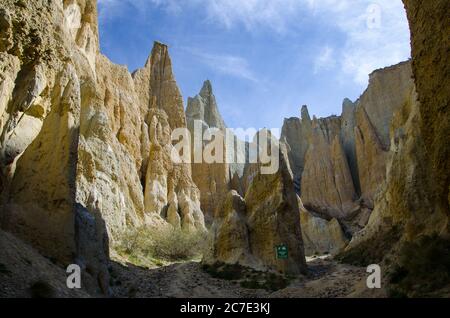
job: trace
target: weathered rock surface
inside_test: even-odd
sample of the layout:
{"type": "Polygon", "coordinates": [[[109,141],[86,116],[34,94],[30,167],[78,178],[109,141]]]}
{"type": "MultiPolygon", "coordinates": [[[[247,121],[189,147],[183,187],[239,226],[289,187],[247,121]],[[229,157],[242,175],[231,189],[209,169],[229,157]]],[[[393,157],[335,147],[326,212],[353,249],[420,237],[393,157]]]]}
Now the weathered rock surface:
{"type": "Polygon", "coordinates": [[[193,98],[189,98],[187,107],[186,111],[186,115],[189,120],[198,120],[202,121],[209,127],[214,127],[224,131],[226,127],[225,123],[218,109],[216,99],[214,95],[212,86],[211,82],[208,80],[203,83],[203,85],[199,94],[193,98]]]}
{"type": "Polygon", "coordinates": [[[413,71],[417,92],[413,91],[409,99],[395,115],[391,132],[391,150],[387,166],[387,181],[375,203],[375,207],[367,227],[355,236],[346,251],[343,257],[356,257],[363,250],[373,247],[363,260],[380,262],[389,258],[385,266],[393,269],[400,267],[405,268],[405,275],[395,282],[396,288],[406,295],[417,296],[431,291],[436,293],[437,288],[448,287],[449,281],[442,275],[427,274],[420,276],[413,264],[420,264],[420,268],[432,268],[435,272],[440,267],[435,262],[445,262],[421,253],[416,254],[418,259],[411,262],[410,255],[405,263],[405,247],[412,242],[423,242],[418,251],[428,250],[438,240],[446,240],[448,252],[449,218],[449,163],[448,156],[450,149],[448,141],[449,105],[448,77],[449,65],[443,58],[448,50],[450,40],[444,34],[449,32],[449,17],[450,3],[446,1],[425,2],[410,0],[404,0],[410,24],[412,39],[413,71]],[[415,286],[405,285],[405,281],[415,281],[415,286]],[[430,291],[430,282],[434,287],[430,291]],[[425,243],[427,237],[432,239],[425,243]]]}
{"type": "MultiPolygon", "coordinates": [[[[338,221],[334,225],[336,230],[345,231],[346,235],[352,235],[364,228],[374,207],[374,202],[382,193],[388,172],[388,163],[393,150],[389,148],[394,136],[390,129],[396,115],[404,105],[413,103],[414,83],[412,79],[411,62],[404,62],[397,65],[376,71],[371,74],[368,88],[356,102],[345,99],[343,103],[342,115],[319,119],[314,118],[311,122],[306,105],[302,109],[302,119],[294,118],[285,120],[281,140],[287,144],[289,160],[295,177],[294,186],[301,197],[306,209],[322,220],[316,219],[317,231],[322,231],[326,237],[333,236],[332,229],[324,227],[335,217],[338,221]]],[[[303,220],[306,231],[313,232],[310,226],[314,223],[304,214],[303,220]]],[[[345,246],[340,239],[335,245],[345,246]]]]}
{"type": "Polygon", "coordinates": [[[295,117],[287,119],[285,119],[283,126],[280,140],[286,144],[288,148],[288,155],[290,164],[294,177],[294,182],[297,192],[301,194],[301,180],[305,165],[305,159],[308,148],[309,147],[312,130],[312,122],[307,107],[303,106],[301,110],[301,119],[295,117]]]}
{"type": "MultiPolygon", "coordinates": [[[[177,128],[192,127],[192,121],[201,120],[203,129],[214,127],[223,133],[226,127],[219,113],[211,85],[208,81],[197,97],[190,99],[186,119],[181,95],[174,78],[167,46],[156,42],[145,66],[131,75],[126,68],[114,64],[99,53],[96,4],[94,0],[22,1],[2,0],[0,11],[0,226],[29,243],[41,253],[63,266],[72,263],[80,264],[89,281],[88,292],[109,294],[109,244],[126,229],[165,220],[174,226],[193,231],[205,229],[202,206],[210,216],[216,210],[213,227],[214,238],[209,262],[238,263],[260,269],[269,269],[296,275],[306,270],[303,243],[307,254],[339,252],[347,243],[343,229],[354,236],[346,252],[368,251],[364,261],[379,262],[389,253],[424,236],[449,237],[450,194],[449,93],[449,2],[445,0],[428,1],[404,0],[412,32],[413,61],[376,71],[370,77],[369,87],[355,104],[345,99],[342,116],[311,120],[306,107],[302,108],[301,119],[287,119],[282,131],[281,167],[276,174],[262,175],[258,164],[234,165],[228,163],[198,166],[174,162],[171,157],[174,147],[169,135],[177,128]],[[276,260],[274,247],[284,243],[289,250],[289,260],[276,260]],[[303,208],[294,190],[300,194],[309,211],[303,208]]],[[[12,259],[11,246],[20,246],[0,232],[3,255],[12,259]]],[[[39,258],[39,268],[50,268],[39,258]]],[[[225,156],[232,152],[225,146],[225,156]]]]}
{"type": "Polygon", "coordinates": [[[360,218],[355,214],[362,213],[366,214],[367,209],[373,210],[375,197],[379,195],[385,181],[391,136],[389,129],[393,122],[394,114],[400,110],[404,104],[411,101],[411,94],[414,89],[410,62],[405,62],[397,65],[376,71],[370,75],[369,87],[355,104],[346,98],[343,103],[342,115],[310,121],[307,108],[302,107],[302,121],[294,118],[285,121],[282,138],[288,145],[290,162],[294,174],[301,184],[299,193],[307,209],[328,220],[338,218],[346,227],[346,232],[352,233],[361,226],[360,221],[367,219],[366,215],[360,218]],[[352,220],[359,220],[354,225],[352,220]]]}
{"type": "Polygon", "coordinates": [[[335,255],[342,251],[348,245],[348,240],[345,236],[343,231],[337,219],[333,219],[329,221],[319,217],[316,217],[309,212],[305,210],[300,212],[303,242],[304,242],[305,252],[305,256],[323,255],[328,254],[335,255]]]}
{"type": "Polygon", "coordinates": [[[229,192],[221,205],[217,207],[212,228],[212,245],[211,250],[204,258],[204,262],[211,264],[217,262],[231,264],[239,264],[245,266],[259,266],[258,261],[251,255],[250,244],[250,237],[248,228],[246,222],[246,205],[244,200],[235,190],[229,192]]]}
{"type": "Polygon", "coordinates": [[[175,226],[179,225],[184,229],[191,231],[205,229],[203,213],[200,208],[200,193],[191,178],[191,169],[189,164],[183,163],[178,164],[173,162],[171,157],[173,148],[170,138],[171,132],[167,115],[164,111],[156,109],[151,111],[149,115],[153,117],[150,129],[150,141],[151,147],[146,179],[145,196],[145,212],[155,215],[160,215],[166,218],[168,210],[171,212],[169,220],[175,226]],[[178,211],[178,216],[174,212],[178,211]]]}
{"type": "Polygon", "coordinates": [[[346,236],[341,225],[337,219],[324,219],[323,216],[316,215],[305,208],[300,198],[298,198],[300,210],[300,220],[302,232],[302,236],[305,252],[305,256],[334,255],[336,255],[343,250],[348,245],[349,241],[346,236]]]}
{"type": "Polygon", "coordinates": [[[390,143],[390,129],[394,113],[400,109],[405,102],[410,96],[411,89],[414,85],[411,68],[411,62],[407,61],[384,69],[374,71],[369,78],[369,85],[367,89],[360,98],[360,106],[365,109],[369,120],[372,124],[384,149],[389,149],[390,143]]]}
{"type": "Polygon", "coordinates": [[[298,212],[299,208],[295,192],[289,185],[288,178],[293,178],[288,174],[287,170],[282,168],[279,174],[271,175],[257,175],[253,181],[252,185],[246,195],[245,199],[247,206],[251,248],[254,256],[262,260],[265,265],[287,274],[298,274],[304,272],[306,268],[304,257],[304,249],[301,237],[301,230],[298,212]],[[281,244],[285,244],[288,248],[289,256],[288,260],[277,260],[275,256],[274,247],[281,244]]]}
{"type": "Polygon", "coordinates": [[[341,126],[340,137],[347,159],[356,192],[359,194],[361,193],[361,189],[359,177],[358,165],[355,135],[356,119],[356,112],[359,101],[353,102],[346,98],[343,102],[341,120],[341,126]]]}
{"type": "Polygon", "coordinates": [[[1,16],[7,32],[13,36],[3,35],[1,49],[2,65],[5,69],[1,86],[5,94],[1,95],[1,172],[2,178],[1,223],[3,227],[31,243],[44,255],[53,258],[62,264],[78,262],[85,271],[85,275],[91,276],[103,293],[108,293],[107,244],[103,238],[106,231],[102,216],[91,211],[91,217],[77,213],[77,179],[79,135],[83,106],[92,101],[96,78],[95,58],[98,53],[98,38],[95,1],[79,1],[69,2],[27,1],[21,6],[12,1],[2,1],[1,16]],[[89,225],[85,229],[81,224],[89,225]]]}
{"type": "Polygon", "coordinates": [[[216,101],[210,81],[205,81],[199,94],[193,98],[189,98],[186,113],[188,127],[191,133],[192,169],[192,176],[201,193],[201,207],[204,212],[208,222],[211,223],[217,203],[223,200],[225,195],[228,193],[231,174],[230,165],[227,160],[227,145],[223,143],[220,148],[221,154],[218,162],[208,162],[202,157],[206,146],[211,143],[212,146],[219,137],[224,143],[226,135],[226,126],[219,112],[216,101]],[[208,129],[215,129],[214,135],[214,139],[209,142],[203,141],[203,137],[208,129]],[[196,160],[201,153],[202,160],[196,160]]]}
{"type": "Polygon", "coordinates": [[[134,83],[126,68],[114,65],[103,56],[99,55],[96,60],[97,70],[97,81],[91,89],[91,95],[88,102],[82,105],[78,152],[77,187],[77,201],[91,211],[97,211],[106,222],[109,234],[112,239],[116,237],[129,226],[137,226],[142,223],[144,214],[143,191],[138,171],[141,160],[139,147],[141,119],[139,115],[138,100],[134,94],[134,83]]]}
{"type": "Polygon", "coordinates": [[[402,108],[405,103],[410,103],[415,86],[412,79],[411,62],[405,62],[397,65],[373,72],[370,76],[368,89],[362,95],[356,110],[356,125],[355,129],[356,147],[359,180],[361,189],[362,198],[369,207],[373,208],[373,202],[382,185],[386,179],[386,164],[391,141],[390,128],[393,122],[394,115],[402,108]]]}
{"type": "Polygon", "coordinates": [[[432,187],[427,188],[436,205],[436,210],[440,210],[449,215],[450,195],[450,150],[448,135],[450,128],[449,114],[450,110],[450,93],[448,89],[450,79],[448,75],[450,66],[445,57],[448,51],[450,38],[445,35],[449,32],[450,26],[449,22],[450,18],[448,14],[450,5],[447,1],[440,0],[433,3],[429,2],[425,4],[415,0],[404,0],[405,5],[410,25],[412,40],[413,71],[419,99],[421,120],[419,127],[424,140],[425,149],[427,153],[426,176],[432,187]]]}
{"type": "MultiPolygon", "coordinates": [[[[171,62],[167,46],[156,43],[153,49],[145,70],[136,72],[134,76],[137,86],[147,85],[150,91],[148,102],[149,109],[145,115],[149,129],[148,136],[150,147],[145,183],[145,213],[159,214],[165,218],[167,210],[172,205],[171,212],[178,211],[182,227],[187,230],[204,229],[204,218],[200,205],[200,192],[192,180],[190,164],[181,162],[177,163],[172,160],[172,153],[174,149],[171,139],[172,131],[178,128],[187,128],[182,98],[171,68],[171,62]],[[142,78],[147,78],[144,74],[150,72],[150,83],[142,83],[142,78]]],[[[176,215],[172,214],[170,220],[177,219],[176,215]]],[[[175,221],[173,225],[177,226],[179,222],[175,221]]]]}
{"type": "Polygon", "coordinates": [[[252,177],[248,179],[248,187],[244,201],[234,190],[228,197],[226,204],[217,211],[213,231],[214,238],[212,256],[205,258],[205,262],[210,263],[218,261],[230,264],[238,263],[255,268],[259,270],[269,269],[288,274],[297,274],[304,273],[306,268],[299,213],[299,202],[292,186],[293,181],[287,157],[284,151],[277,147],[276,151],[280,152],[280,168],[275,174],[261,174],[259,164],[253,164],[253,169],[246,169],[253,171],[252,177]],[[275,251],[276,246],[284,244],[288,247],[289,257],[285,260],[277,259],[275,251]]]}
{"type": "Polygon", "coordinates": [[[313,125],[309,148],[306,157],[306,163],[302,178],[302,199],[306,208],[313,210],[330,217],[345,218],[349,212],[354,208],[354,202],[357,198],[349,166],[339,137],[341,122],[339,117],[332,117],[322,120],[314,120],[313,125]]]}
{"type": "Polygon", "coordinates": [[[83,280],[82,289],[68,289],[66,284],[67,274],[65,270],[40,254],[40,253],[21,240],[9,233],[0,230],[0,298],[7,298],[86,298],[94,296],[102,296],[91,291],[88,286],[97,284],[96,282],[83,275],[83,280]]]}
{"type": "Polygon", "coordinates": [[[96,1],[92,0],[60,1],[22,1],[23,5],[7,0],[0,5],[0,128],[1,208],[0,219],[2,227],[28,241],[42,253],[64,264],[76,262],[92,276],[104,293],[108,293],[109,278],[107,273],[109,241],[113,241],[128,228],[151,223],[164,217],[173,224],[192,231],[205,229],[203,215],[200,206],[200,194],[192,179],[190,165],[174,163],[171,159],[172,145],[170,138],[171,132],[177,128],[187,128],[182,98],[173,75],[167,46],[156,43],[145,67],[131,75],[125,67],[115,65],[99,52],[96,1]]]}
{"type": "Polygon", "coordinates": [[[377,134],[369,119],[365,109],[362,107],[358,107],[356,116],[357,118],[358,125],[355,129],[356,151],[357,157],[359,182],[363,199],[366,205],[373,209],[373,201],[378,190],[383,184],[386,178],[386,168],[388,152],[383,147],[382,143],[377,134]]]}
{"type": "MultiPolygon", "coordinates": [[[[418,92],[412,91],[408,100],[394,118],[392,130],[391,155],[388,162],[387,182],[380,197],[375,203],[375,210],[369,222],[369,226],[354,239],[350,249],[375,238],[383,238],[377,234],[396,227],[404,240],[413,240],[419,236],[435,233],[442,235],[448,232],[448,190],[449,170],[445,168],[449,163],[447,154],[449,150],[448,139],[442,136],[447,132],[449,93],[444,87],[448,79],[444,70],[448,70],[449,65],[439,58],[448,46],[448,38],[439,36],[444,34],[448,26],[441,17],[446,16],[450,3],[443,1],[423,5],[416,1],[404,0],[411,28],[413,49],[413,73],[418,92]],[[425,37],[430,40],[424,42],[425,37]],[[433,59],[437,63],[430,63],[433,59]],[[438,150],[436,144],[440,145],[438,150]]],[[[391,246],[398,242],[390,242],[391,246]]]]}
{"type": "Polygon", "coordinates": [[[239,178],[242,177],[246,159],[246,150],[245,143],[237,138],[231,131],[227,131],[227,127],[219,111],[211,82],[205,81],[199,94],[193,98],[189,98],[186,112],[187,124],[191,134],[192,168],[192,178],[200,190],[201,196],[201,207],[207,221],[207,223],[212,223],[212,219],[217,206],[217,202],[222,201],[231,188],[231,179],[235,177],[234,183],[235,187],[239,188],[239,178]],[[218,162],[209,162],[205,159],[198,161],[197,156],[201,153],[207,152],[208,147],[215,145],[219,138],[223,143],[219,148],[222,152],[218,158],[218,162]],[[204,141],[203,137],[207,131],[211,132],[214,136],[209,136],[210,141],[204,141]],[[198,130],[201,136],[195,136],[198,130]],[[199,147],[201,144],[203,148],[199,147]]]}

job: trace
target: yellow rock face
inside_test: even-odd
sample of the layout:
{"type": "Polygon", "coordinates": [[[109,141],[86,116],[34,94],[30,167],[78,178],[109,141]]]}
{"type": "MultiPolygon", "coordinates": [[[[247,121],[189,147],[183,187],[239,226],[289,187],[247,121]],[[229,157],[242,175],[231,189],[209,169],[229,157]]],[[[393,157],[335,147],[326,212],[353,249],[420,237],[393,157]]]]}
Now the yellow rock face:
{"type": "MultiPolygon", "coordinates": [[[[348,254],[372,246],[383,246],[383,256],[392,251],[391,260],[400,261],[402,256],[397,253],[405,243],[418,241],[425,236],[448,239],[449,227],[449,174],[450,168],[448,135],[450,94],[447,88],[449,81],[448,75],[449,65],[443,57],[448,50],[450,40],[445,34],[449,32],[448,15],[450,3],[446,1],[425,2],[412,0],[404,0],[412,35],[412,70],[416,87],[399,110],[395,114],[390,132],[391,138],[391,151],[387,164],[387,177],[385,185],[375,202],[375,208],[367,227],[355,236],[347,249],[348,254]],[[396,240],[386,240],[389,232],[395,232],[396,240]]],[[[424,266],[433,259],[421,259],[424,266]]],[[[416,273],[410,273],[413,277],[416,273]]]]}
{"type": "Polygon", "coordinates": [[[171,163],[171,140],[162,148],[157,143],[161,127],[169,138],[173,129],[186,127],[182,98],[173,76],[167,45],[156,43],[145,67],[131,75],[125,67],[115,65],[99,53],[96,0],[58,1],[25,1],[25,6],[16,5],[16,1],[5,0],[0,6],[0,70],[0,121],[1,209],[0,218],[2,226],[33,244],[44,254],[64,263],[79,262],[85,268],[97,268],[90,271],[106,282],[105,263],[108,257],[108,243],[128,228],[152,223],[155,216],[163,216],[176,225],[192,231],[205,230],[199,191],[192,180],[190,165],[178,165],[171,163]],[[156,118],[156,134],[152,123],[152,118],[156,118]]]}
{"type": "Polygon", "coordinates": [[[213,236],[212,252],[204,259],[208,263],[221,262],[229,264],[240,264],[260,270],[275,270],[282,273],[297,275],[306,271],[306,267],[300,222],[299,207],[299,202],[293,188],[293,181],[286,155],[280,149],[280,168],[277,173],[266,175],[260,173],[257,163],[252,171],[252,176],[244,199],[234,190],[228,195],[223,206],[219,206],[216,212],[215,221],[212,228],[213,236]],[[276,247],[282,245],[288,248],[288,255],[287,259],[278,259],[276,253],[276,247]]]}

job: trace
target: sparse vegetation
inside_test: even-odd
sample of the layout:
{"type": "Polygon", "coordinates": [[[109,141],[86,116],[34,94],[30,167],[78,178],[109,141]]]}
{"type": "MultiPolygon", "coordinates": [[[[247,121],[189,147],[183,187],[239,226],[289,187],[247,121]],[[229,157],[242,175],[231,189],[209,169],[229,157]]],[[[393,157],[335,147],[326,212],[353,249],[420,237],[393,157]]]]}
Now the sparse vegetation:
{"type": "Polygon", "coordinates": [[[217,263],[213,265],[203,265],[203,270],[213,277],[220,279],[234,281],[238,282],[242,288],[251,289],[262,289],[273,292],[287,287],[291,281],[292,277],[283,276],[283,275],[272,272],[262,272],[236,264],[233,265],[217,263]]]}
{"type": "Polygon", "coordinates": [[[206,247],[207,241],[207,233],[199,231],[193,232],[185,231],[181,229],[176,229],[172,227],[159,228],[145,227],[128,231],[123,234],[115,245],[115,248],[119,254],[128,258],[133,264],[147,266],[151,264],[158,266],[162,266],[167,263],[181,261],[200,259],[206,247]]]}
{"type": "Polygon", "coordinates": [[[217,263],[213,265],[209,265],[205,264],[203,266],[203,270],[211,276],[215,278],[226,280],[237,280],[241,279],[247,275],[251,273],[256,273],[254,269],[247,268],[238,264],[231,265],[227,264],[217,263]]]}
{"type": "Polygon", "coordinates": [[[30,286],[29,291],[31,295],[32,298],[52,298],[56,297],[56,293],[55,288],[48,283],[44,281],[37,281],[30,286]]]}
{"type": "Polygon", "coordinates": [[[424,297],[445,287],[450,284],[450,240],[442,238],[436,235],[431,236],[425,236],[417,241],[405,243],[400,250],[399,255],[399,260],[392,271],[389,274],[389,281],[392,285],[390,289],[390,297],[424,297]]]}
{"type": "Polygon", "coordinates": [[[336,256],[336,260],[340,261],[340,262],[357,266],[361,266],[365,267],[371,264],[380,264],[388,253],[398,241],[400,239],[401,231],[396,225],[387,231],[380,232],[372,239],[361,243],[356,247],[344,252],[336,256]]]}
{"type": "Polygon", "coordinates": [[[289,286],[290,280],[289,278],[284,276],[273,273],[264,273],[261,278],[257,276],[252,276],[241,282],[241,287],[251,289],[263,289],[272,292],[280,290],[285,288],[289,286]]]}

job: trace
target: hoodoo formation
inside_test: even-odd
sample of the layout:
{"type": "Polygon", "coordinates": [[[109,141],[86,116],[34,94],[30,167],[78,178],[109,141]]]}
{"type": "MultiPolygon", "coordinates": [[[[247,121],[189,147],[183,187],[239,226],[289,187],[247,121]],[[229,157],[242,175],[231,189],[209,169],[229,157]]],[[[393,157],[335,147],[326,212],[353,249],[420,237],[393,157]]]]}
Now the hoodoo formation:
{"type": "MultiPolygon", "coordinates": [[[[220,136],[227,137],[227,125],[221,115],[211,80],[205,81],[198,95],[188,99],[186,110],[174,75],[168,47],[156,41],[144,67],[131,73],[123,66],[116,65],[100,52],[96,0],[1,0],[0,15],[0,297],[35,296],[36,286],[47,285],[46,297],[88,297],[92,296],[143,297],[337,297],[450,296],[449,263],[450,168],[449,115],[450,64],[447,57],[450,46],[450,1],[404,0],[412,35],[412,59],[371,73],[368,86],[357,101],[343,100],[342,115],[312,119],[306,105],[299,109],[299,117],[285,119],[279,141],[265,130],[259,131],[252,142],[244,142],[231,133],[231,143],[223,144],[223,161],[215,163],[174,161],[176,146],[171,133],[183,127],[190,132],[192,160],[197,147],[193,137],[198,127],[202,134],[212,129],[220,136]],[[266,149],[261,141],[266,134],[276,145],[270,152],[279,158],[279,168],[275,173],[261,174],[263,164],[250,161],[252,149],[266,149]],[[365,268],[372,263],[384,267],[382,290],[365,289],[365,268]],[[82,289],[67,290],[65,269],[74,263],[82,269],[82,289]],[[342,287],[330,295],[323,292],[332,283],[342,287]]],[[[201,140],[201,149],[209,143],[201,140]]]]}

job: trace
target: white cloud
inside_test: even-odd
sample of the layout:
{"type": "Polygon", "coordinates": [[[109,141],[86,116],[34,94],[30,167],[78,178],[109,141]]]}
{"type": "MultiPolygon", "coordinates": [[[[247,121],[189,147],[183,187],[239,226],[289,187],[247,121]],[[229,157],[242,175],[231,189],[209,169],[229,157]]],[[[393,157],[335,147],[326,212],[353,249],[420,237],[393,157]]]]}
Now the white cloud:
{"type": "Polygon", "coordinates": [[[236,26],[243,25],[249,30],[263,26],[270,28],[278,32],[294,29],[300,15],[305,14],[312,15],[323,23],[334,26],[344,33],[346,37],[345,42],[337,47],[326,46],[319,51],[313,67],[315,73],[334,68],[339,63],[341,72],[352,77],[355,83],[362,85],[367,84],[368,76],[373,70],[400,62],[410,57],[409,29],[405,11],[401,0],[362,0],[358,1],[350,0],[250,0],[246,1],[234,0],[205,0],[209,19],[215,20],[229,28],[236,26]]]}
{"type": "Polygon", "coordinates": [[[314,14],[328,23],[336,25],[346,36],[345,42],[339,49],[339,59],[342,72],[352,77],[355,83],[362,85],[367,85],[368,76],[373,70],[397,63],[410,57],[409,29],[405,11],[401,0],[379,0],[375,2],[370,0],[359,1],[341,0],[307,0],[310,8],[314,14]]]}
{"type": "Polygon", "coordinates": [[[183,48],[183,50],[187,52],[197,59],[200,62],[219,73],[227,75],[234,77],[243,79],[254,82],[258,82],[257,78],[251,69],[247,60],[241,57],[233,55],[223,54],[214,54],[202,52],[196,49],[190,48],[183,48]]]}
{"type": "MultiPolygon", "coordinates": [[[[327,70],[339,66],[342,73],[352,78],[354,82],[363,85],[367,83],[368,74],[378,68],[397,63],[410,57],[409,31],[404,8],[401,0],[255,0],[133,0],[99,0],[101,22],[120,13],[124,5],[131,5],[137,8],[142,12],[157,7],[162,8],[170,14],[182,14],[187,7],[193,8],[203,16],[206,22],[220,25],[228,29],[237,28],[245,28],[249,33],[258,30],[270,31],[278,33],[296,32],[300,17],[309,15],[322,24],[338,28],[345,36],[343,43],[332,47],[321,48],[317,53],[318,57],[312,66],[314,71],[327,70]]],[[[255,79],[246,61],[236,57],[203,54],[208,63],[223,73],[248,79],[255,79]]]]}
{"type": "Polygon", "coordinates": [[[314,73],[316,74],[323,70],[329,70],[335,67],[336,66],[336,62],[334,54],[334,49],[327,45],[327,46],[323,47],[322,50],[318,56],[316,57],[314,65],[314,73]]]}
{"type": "Polygon", "coordinates": [[[302,8],[302,0],[213,0],[194,0],[203,4],[206,9],[208,20],[217,22],[228,28],[236,26],[243,26],[248,30],[254,30],[262,27],[269,28],[278,32],[285,32],[296,16],[302,8]]]}
{"type": "Polygon", "coordinates": [[[106,22],[115,18],[123,13],[125,7],[130,6],[134,7],[138,13],[144,17],[149,9],[154,8],[163,8],[167,13],[176,15],[181,13],[183,9],[184,2],[177,0],[97,0],[98,4],[99,14],[99,22],[102,23],[106,22]]]}
{"type": "Polygon", "coordinates": [[[254,30],[261,27],[270,28],[278,32],[283,32],[295,18],[305,0],[202,0],[98,0],[100,15],[100,19],[104,21],[115,16],[120,15],[121,9],[125,6],[132,6],[143,12],[151,8],[158,7],[162,8],[170,13],[180,14],[184,8],[190,7],[194,7],[205,16],[206,21],[219,24],[227,28],[232,28],[238,26],[243,26],[248,30],[254,30]]]}

